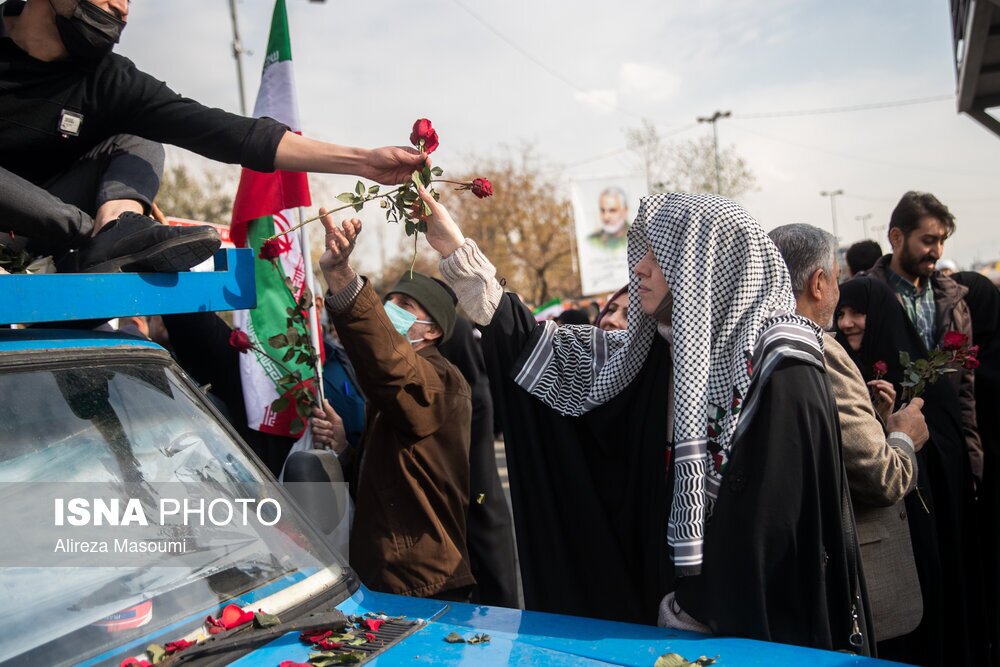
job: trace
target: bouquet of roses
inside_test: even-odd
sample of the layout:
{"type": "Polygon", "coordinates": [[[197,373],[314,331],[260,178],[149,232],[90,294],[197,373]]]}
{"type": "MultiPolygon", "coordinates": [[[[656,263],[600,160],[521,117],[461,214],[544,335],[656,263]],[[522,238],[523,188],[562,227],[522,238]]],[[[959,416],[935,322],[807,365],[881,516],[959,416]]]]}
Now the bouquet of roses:
{"type": "Polygon", "coordinates": [[[908,353],[901,351],[899,357],[903,370],[903,379],[901,383],[903,390],[902,401],[907,402],[921,395],[928,385],[934,383],[945,374],[957,372],[958,368],[974,369],[979,367],[978,355],[979,346],[970,344],[969,336],[956,331],[948,331],[944,336],[941,346],[932,350],[926,359],[911,360],[908,353]]]}

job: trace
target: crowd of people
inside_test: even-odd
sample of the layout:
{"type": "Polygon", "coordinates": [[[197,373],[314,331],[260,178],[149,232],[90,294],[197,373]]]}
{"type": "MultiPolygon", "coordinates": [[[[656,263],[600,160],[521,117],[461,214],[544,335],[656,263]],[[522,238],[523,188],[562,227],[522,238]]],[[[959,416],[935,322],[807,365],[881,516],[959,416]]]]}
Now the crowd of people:
{"type": "MultiPolygon", "coordinates": [[[[646,196],[626,233],[629,281],[593,314],[584,307],[540,323],[517,295],[503,290],[494,265],[439,202],[422,189],[428,242],[440,256],[440,279],[408,271],[383,296],[350,264],[362,223],[323,216],[325,252],[317,265],[325,280],[325,401],[309,423],[315,445],[338,459],[356,504],[350,559],[361,580],[373,590],[603,618],[844,651],[925,665],[998,664],[1000,640],[1000,463],[1000,290],[984,276],[943,266],[940,258],[957,222],[946,206],[930,193],[906,192],[888,220],[889,255],[873,242],[858,243],[845,255],[851,279],[842,280],[837,238],[809,224],[782,225],[769,233],[739,204],[715,195],[672,193],[646,196]],[[512,500],[508,509],[494,457],[494,435],[502,431],[512,500]]],[[[403,182],[427,155],[403,148],[355,149],[310,140],[269,119],[244,119],[179,96],[111,51],[129,15],[127,0],[7,0],[0,8],[0,222],[15,246],[55,255],[60,271],[185,271],[219,248],[214,228],[165,228],[148,217],[159,186],[165,142],[250,168],[352,173],[385,183],[403,182]]],[[[132,319],[132,332],[161,342],[196,381],[212,385],[212,398],[265,464],[278,475],[294,440],[250,430],[229,325],[212,313],[132,319]]]]}

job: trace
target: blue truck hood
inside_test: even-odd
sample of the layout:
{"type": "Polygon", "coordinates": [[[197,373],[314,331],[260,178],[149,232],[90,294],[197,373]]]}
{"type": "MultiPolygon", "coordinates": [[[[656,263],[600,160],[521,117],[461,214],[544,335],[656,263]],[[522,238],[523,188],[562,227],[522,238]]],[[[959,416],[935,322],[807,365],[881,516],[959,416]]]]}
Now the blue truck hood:
{"type": "MultiPolygon", "coordinates": [[[[701,656],[719,657],[719,667],[793,665],[832,666],[897,664],[838,653],[743,639],[718,638],[645,626],[549,614],[380,594],[362,588],[337,607],[346,614],[377,612],[427,620],[428,624],[366,664],[375,667],[434,665],[487,667],[497,665],[622,665],[638,667],[653,667],[657,658],[666,653],[677,653],[692,661],[701,656]],[[476,633],[487,633],[493,639],[487,644],[449,644],[443,639],[453,631],[467,638],[476,633]]],[[[273,667],[285,660],[305,662],[311,649],[298,641],[298,633],[290,633],[232,664],[239,667],[273,667]]]]}

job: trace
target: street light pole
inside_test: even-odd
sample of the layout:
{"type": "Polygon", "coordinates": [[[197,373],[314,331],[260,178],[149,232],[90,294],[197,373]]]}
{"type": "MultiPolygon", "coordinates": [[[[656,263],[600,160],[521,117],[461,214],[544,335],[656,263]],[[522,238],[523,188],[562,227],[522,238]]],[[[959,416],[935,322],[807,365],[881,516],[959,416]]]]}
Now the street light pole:
{"type": "Polygon", "coordinates": [[[717,121],[722,118],[727,118],[731,116],[731,111],[715,111],[711,117],[697,117],[697,123],[711,123],[713,130],[714,161],[715,165],[716,194],[723,194],[721,191],[721,177],[720,160],[718,144],[717,121]]]}
{"type": "Polygon", "coordinates": [[[831,204],[832,226],[832,232],[839,245],[839,238],[837,225],[835,201],[836,197],[845,194],[842,189],[831,191],[820,191],[820,196],[829,197],[831,204]]]}
{"type": "Polygon", "coordinates": [[[231,18],[233,35],[232,49],[236,64],[241,115],[247,116],[245,97],[245,93],[242,60],[243,49],[239,33],[236,0],[229,0],[231,18]]]}
{"type": "Polygon", "coordinates": [[[856,216],[855,219],[861,222],[863,226],[863,238],[868,241],[869,237],[869,231],[868,222],[872,217],[872,213],[856,216]]]}

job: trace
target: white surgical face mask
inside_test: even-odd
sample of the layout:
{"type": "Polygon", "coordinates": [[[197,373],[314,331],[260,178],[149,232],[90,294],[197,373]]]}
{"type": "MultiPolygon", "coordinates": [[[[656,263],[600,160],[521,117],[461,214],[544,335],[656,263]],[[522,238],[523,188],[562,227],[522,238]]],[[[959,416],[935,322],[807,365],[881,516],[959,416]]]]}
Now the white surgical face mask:
{"type": "Polygon", "coordinates": [[[418,319],[417,316],[402,308],[391,301],[385,301],[384,307],[389,318],[395,329],[412,345],[423,341],[424,337],[413,339],[409,339],[408,334],[410,329],[415,323],[434,324],[434,322],[418,319]]]}

